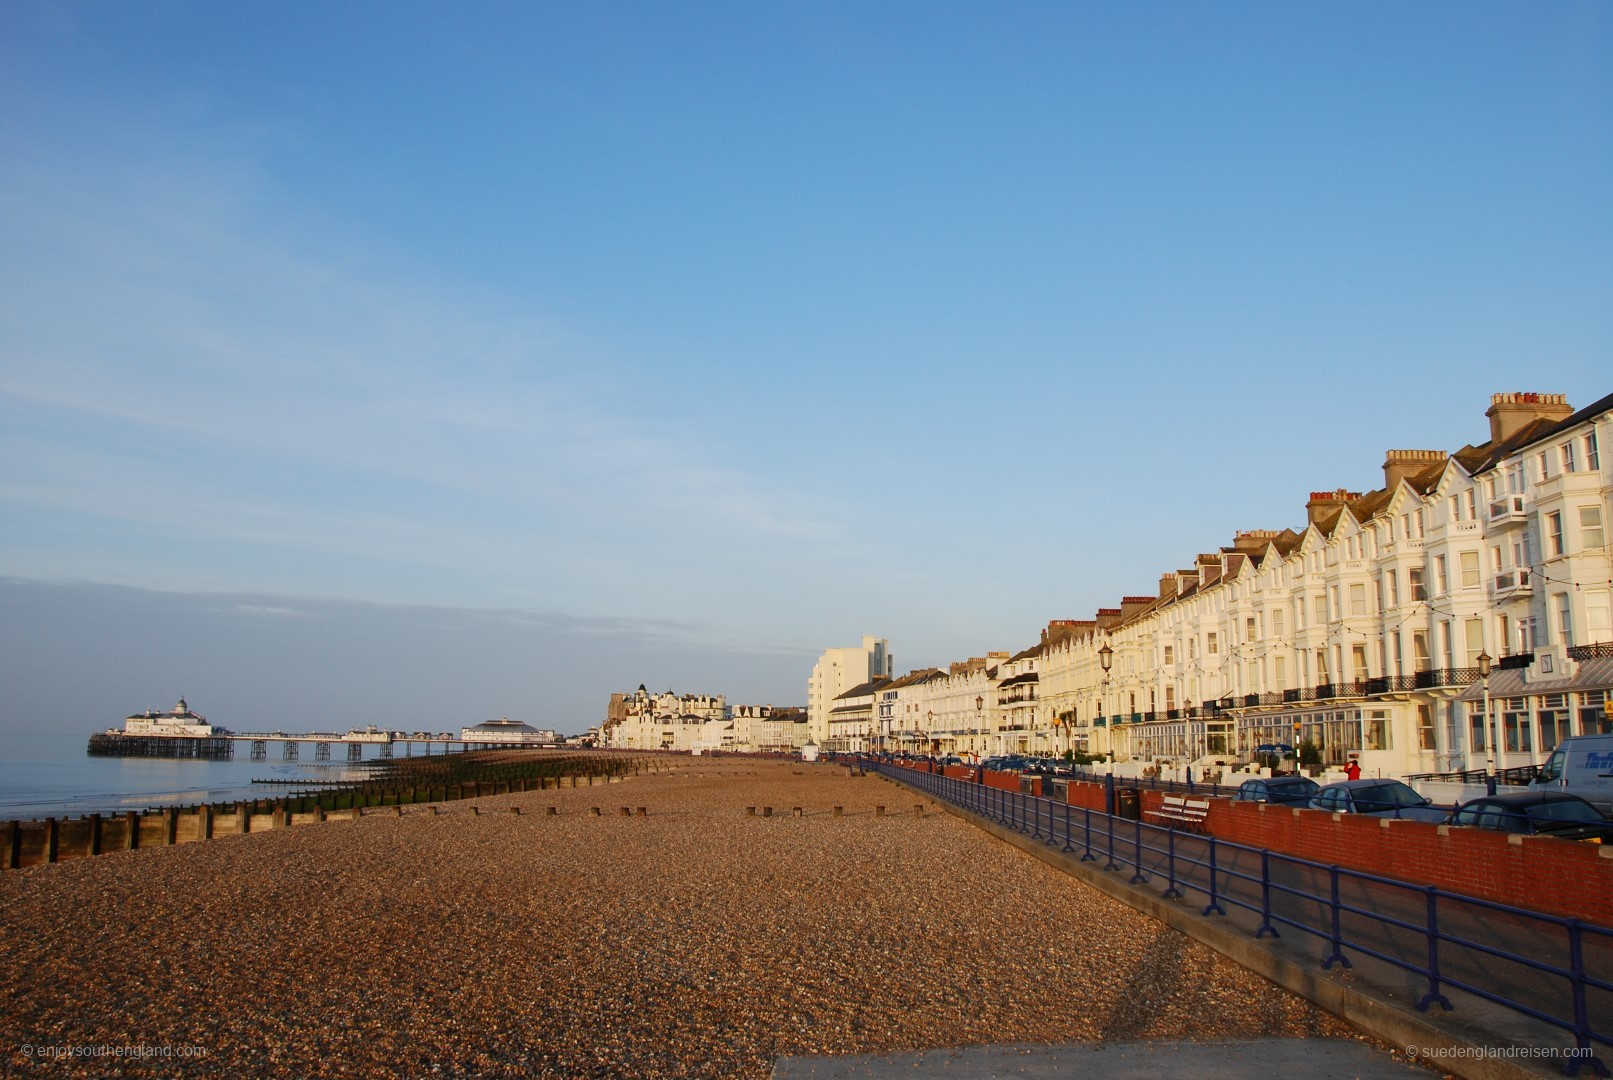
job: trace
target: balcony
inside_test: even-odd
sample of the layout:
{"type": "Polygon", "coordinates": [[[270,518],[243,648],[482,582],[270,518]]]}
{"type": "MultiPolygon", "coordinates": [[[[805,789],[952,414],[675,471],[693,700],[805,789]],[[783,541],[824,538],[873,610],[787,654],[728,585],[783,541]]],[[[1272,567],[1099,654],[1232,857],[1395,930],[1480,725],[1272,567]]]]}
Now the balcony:
{"type": "Polygon", "coordinates": [[[1508,494],[1488,504],[1487,514],[1490,525],[1496,527],[1506,527],[1525,524],[1528,517],[1525,497],[1520,494],[1508,494]]]}
{"type": "MultiPolygon", "coordinates": [[[[1519,670],[1528,668],[1534,661],[1536,655],[1532,652],[1502,656],[1495,663],[1495,670],[1519,670]]],[[[1606,656],[1613,656],[1613,646],[1600,646],[1605,650],[1601,655],[1606,656]]],[[[1570,649],[1571,658],[1580,659],[1572,655],[1574,650],[1570,649]]]]}
{"type": "Polygon", "coordinates": [[[1522,567],[1496,574],[1493,579],[1491,589],[1492,596],[1497,601],[1519,596],[1531,596],[1533,591],[1530,569],[1522,567]]]}
{"type": "Polygon", "coordinates": [[[1572,646],[1567,650],[1570,658],[1576,661],[1583,661],[1593,659],[1604,659],[1613,658],[1613,642],[1605,642],[1579,646],[1572,646]]]}

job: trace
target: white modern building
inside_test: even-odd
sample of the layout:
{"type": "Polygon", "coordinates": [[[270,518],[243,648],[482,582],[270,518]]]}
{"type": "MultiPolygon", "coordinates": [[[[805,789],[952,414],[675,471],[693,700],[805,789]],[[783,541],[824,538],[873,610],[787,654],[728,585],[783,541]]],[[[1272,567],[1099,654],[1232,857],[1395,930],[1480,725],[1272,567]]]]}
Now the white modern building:
{"type": "Polygon", "coordinates": [[[894,667],[887,639],[864,636],[859,647],[826,649],[812,671],[808,685],[807,714],[812,737],[818,744],[827,745],[829,737],[829,719],[836,699],[852,688],[877,679],[893,678],[894,667]]]}

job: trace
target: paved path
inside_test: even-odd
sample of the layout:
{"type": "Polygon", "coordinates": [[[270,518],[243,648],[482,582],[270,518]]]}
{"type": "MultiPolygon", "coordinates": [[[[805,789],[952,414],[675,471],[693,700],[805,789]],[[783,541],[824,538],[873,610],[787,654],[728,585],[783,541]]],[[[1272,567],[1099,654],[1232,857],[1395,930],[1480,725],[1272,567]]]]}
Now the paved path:
{"type": "Polygon", "coordinates": [[[1035,1046],[985,1046],[907,1054],[834,1057],[798,1057],[781,1059],[774,1067],[772,1080],[911,1080],[915,1077],[968,1078],[1024,1078],[1028,1080],[1068,1080],[1073,1077],[1100,1076],[1107,1080],[1157,1080],[1162,1076],[1182,1076],[1202,1080],[1246,1080],[1252,1076],[1302,1077],[1306,1080],[1391,1080],[1426,1079],[1431,1074],[1365,1042],[1311,1038],[1218,1043],[1172,1042],[1035,1046]]]}

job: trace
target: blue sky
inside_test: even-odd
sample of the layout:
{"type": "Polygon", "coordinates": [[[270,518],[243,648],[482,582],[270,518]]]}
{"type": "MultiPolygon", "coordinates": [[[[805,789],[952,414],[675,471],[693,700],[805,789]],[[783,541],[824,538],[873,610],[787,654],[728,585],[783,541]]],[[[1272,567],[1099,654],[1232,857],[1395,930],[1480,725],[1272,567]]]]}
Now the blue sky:
{"type": "MultiPolygon", "coordinates": [[[[84,709],[123,711],[207,686],[209,715],[252,710],[263,675],[306,644],[305,617],[338,619],[354,656],[343,707],[404,709],[476,674],[472,710],[586,727],[610,691],[647,681],[749,701],[799,702],[816,652],[880,633],[903,668],[1029,644],[1047,618],[1084,617],[1247,528],[1299,525],[1310,489],[1375,486],[1387,447],[1451,449],[1483,438],[1490,392],[1560,391],[1582,405],[1613,389],[1613,10],[1604,4],[144,4],[12,3],[0,7],[0,556],[11,633],[41,656],[118,653],[91,600],[125,606],[136,589],[159,622],[224,610],[266,619],[248,655],[228,661],[177,643],[142,671],[86,681],[84,709]],[[380,647],[424,610],[458,620],[400,695],[380,647]],[[523,620],[518,651],[488,611],[523,620]]],[[[14,711],[38,708],[47,684],[12,672],[14,711]]]]}

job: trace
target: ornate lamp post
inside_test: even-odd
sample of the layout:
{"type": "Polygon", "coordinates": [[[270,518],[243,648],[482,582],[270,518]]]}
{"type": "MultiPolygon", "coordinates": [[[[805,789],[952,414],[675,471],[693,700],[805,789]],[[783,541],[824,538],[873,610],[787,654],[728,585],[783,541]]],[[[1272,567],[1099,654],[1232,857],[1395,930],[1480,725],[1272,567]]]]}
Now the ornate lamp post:
{"type": "Polygon", "coordinates": [[[1496,759],[1497,755],[1497,735],[1491,715],[1490,678],[1492,667],[1492,658],[1485,652],[1481,652],[1475,659],[1483,682],[1484,727],[1487,743],[1487,773],[1486,786],[1489,794],[1495,794],[1497,785],[1496,759]]]}
{"type": "MultiPolygon", "coordinates": [[[[1109,679],[1113,661],[1113,650],[1107,642],[1098,651],[1098,656],[1103,675],[1104,690],[1100,690],[1100,712],[1108,713],[1104,705],[1105,692],[1109,679]]],[[[1113,729],[1115,720],[1114,716],[1110,715],[1105,737],[1108,749],[1107,756],[1112,768],[1114,757],[1113,749],[1114,733],[1113,729]]]]}

